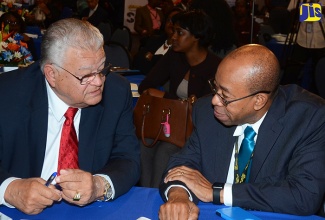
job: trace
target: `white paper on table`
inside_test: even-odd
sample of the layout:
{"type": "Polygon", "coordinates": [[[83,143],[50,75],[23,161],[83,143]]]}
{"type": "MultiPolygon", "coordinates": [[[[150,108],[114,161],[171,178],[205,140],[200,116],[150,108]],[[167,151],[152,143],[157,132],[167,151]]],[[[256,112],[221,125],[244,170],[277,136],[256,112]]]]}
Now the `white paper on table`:
{"type": "Polygon", "coordinates": [[[139,97],[140,95],[138,92],[138,85],[134,83],[130,83],[131,87],[132,95],[134,97],[139,97]]]}
{"type": "Polygon", "coordinates": [[[13,219],[4,214],[0,212],[0,219],[3,220],[11,220],[13,219]]]}
{"type": "Polygon", "coordinates": [[[25,33],[25,34],[31,38],[38,38],[38,35],[37,34],[25,33]]]}

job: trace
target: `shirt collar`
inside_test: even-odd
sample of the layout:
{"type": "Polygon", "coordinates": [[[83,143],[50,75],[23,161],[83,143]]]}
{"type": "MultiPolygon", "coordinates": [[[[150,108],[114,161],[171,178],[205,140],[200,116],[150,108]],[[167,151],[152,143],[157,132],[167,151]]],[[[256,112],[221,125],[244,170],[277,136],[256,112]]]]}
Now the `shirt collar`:
{"type": "Polygon", "coordinates": [[[258,121],[253,124],[248,124],[238,125],[233,135],[234,136],[239,136],[243,134],[245,129],[246,129],[247,126],[251,126],[257,135],[258,133],[259,128],[263,121],[267,113],[267,111],[258,121]]]}
{"type": "Polygon", "coordinates": [[[97,4],[94,9],[90,9],[90,11],[96,11],[98,7],[98,4],[97,4]]]}
{"type": "Polygon", "coordinates": [[[53,90],[50,86],[46,79],[45,78],[46,83],[46,87],[47,91],[48,99],[49,106],[48,107],[57,121],[59,121],[63,118],[65,113],[69,107],[66,103],[65,103],[55,94],[53,90]]]}

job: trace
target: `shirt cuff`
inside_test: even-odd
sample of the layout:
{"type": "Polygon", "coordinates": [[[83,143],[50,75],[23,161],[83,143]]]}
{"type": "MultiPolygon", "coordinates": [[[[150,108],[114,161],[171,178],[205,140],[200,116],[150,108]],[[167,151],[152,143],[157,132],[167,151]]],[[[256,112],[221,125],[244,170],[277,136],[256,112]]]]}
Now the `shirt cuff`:
{"type": "Polygon", "coordinates": [[[109,176],[102,174],[96,174],[94,175],[100,176],[106,179],[109,183],[111,187],[112,191],[112,197],[108,200],[113,200],[115,197],[115,191],[113,183],[111,180],[109,176]]]}
{"type": "Polygon", "coordinates": [[[232,200],[233,196],[232,198],[232,184],[230,183],[225,183],[224,188],[224,205],[228,206],[232,206],[233,201],[232,200]]]}
{"type": "Polygon", "coordinates": [[[6,190],[9,184],[13,181],[17,179],[18,179],[20,178],[11,177],[9,178],[2,182],[2,183],[0,187],[0,205],[4,205],[10,208],[16,208],[5,201],[4,196],[6,190]]]}
{"type": "Polygon", "coordinates": [[[189,199],[192,203],[193,199],[192,196],[188,189],[182,185],[170,185],[166,190],[164,194],[165,195],[167,202],[168,200],[168,193],[171,188],[176,187],[180,187],[184,189],[188,192],[189,196],[189,199]]]}

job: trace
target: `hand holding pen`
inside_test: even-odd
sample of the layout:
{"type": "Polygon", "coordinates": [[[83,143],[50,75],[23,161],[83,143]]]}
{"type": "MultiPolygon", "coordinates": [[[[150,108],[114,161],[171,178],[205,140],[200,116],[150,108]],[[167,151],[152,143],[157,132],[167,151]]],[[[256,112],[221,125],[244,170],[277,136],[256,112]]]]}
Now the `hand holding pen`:
{"type": "Polygon", "coordinates": [[[54,172],[48,179],[45,184],[46,187],[47,185],[47,187],[52,183],[54,179],[57,175],[57,172],[54,172]]]}

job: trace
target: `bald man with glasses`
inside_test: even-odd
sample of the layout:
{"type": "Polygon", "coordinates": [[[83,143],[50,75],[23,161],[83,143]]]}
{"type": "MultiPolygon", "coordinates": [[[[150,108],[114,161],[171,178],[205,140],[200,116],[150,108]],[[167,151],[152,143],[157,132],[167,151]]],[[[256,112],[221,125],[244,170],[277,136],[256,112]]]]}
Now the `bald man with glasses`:
{"type": "Polygon", "coordinates": [[[264,46],[251,44],[238,48],[223,59],[219,66],[214,79],[209,80],[213,95],[198,100],[194,107],[193,114],[193,121],[195,129],[190,138],[180,153],[173,155],[170,160],[160,187],[160,193],[165,202],[160,208],[159,215],[160,219],[197,219],[200,211],[196,205],[198,201],[209,202],[231,206],[237,206],[248,209],[292,214],[297,215],[309,215],[316,214],[322,207],[325,189],[325,100],[295,85],[279,86],[280,76],[280,69],[278,61],[274,54],[264,46]]]}

